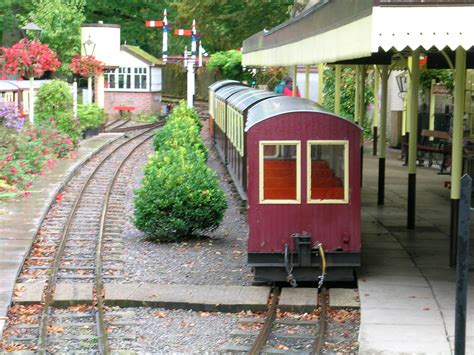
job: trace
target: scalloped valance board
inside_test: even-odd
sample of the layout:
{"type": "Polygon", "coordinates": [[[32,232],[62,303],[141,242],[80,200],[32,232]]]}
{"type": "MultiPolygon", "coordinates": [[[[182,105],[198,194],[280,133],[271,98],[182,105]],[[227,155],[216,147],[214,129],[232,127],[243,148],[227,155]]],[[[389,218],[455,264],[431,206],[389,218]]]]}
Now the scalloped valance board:
{"type": "MultiPolygon", "coordinates": [[[[391,56],[395,52],[418,48],[443,50],[447,49],[453,51],[460,46],[467,50],[471,49],[474,45],[474,27],[471,22],[474,17],[474,6],[399,6],[395,7],[387,6],[375,6],[369,15],[348,23],[311,36],[300,39],[278,46],[265,46],[265,37],[263,33],[260,48],[246,51],[244,41],[243,54],[243,66],[285,66],[348,61],[363,58],[374,58],[375,53],[386,53],[391,56]]],[[[372,60],[368,59],[366,64],[374,64],[372,60]]],[[[278,35],[276,30],[273,36],[278,35]]]]}

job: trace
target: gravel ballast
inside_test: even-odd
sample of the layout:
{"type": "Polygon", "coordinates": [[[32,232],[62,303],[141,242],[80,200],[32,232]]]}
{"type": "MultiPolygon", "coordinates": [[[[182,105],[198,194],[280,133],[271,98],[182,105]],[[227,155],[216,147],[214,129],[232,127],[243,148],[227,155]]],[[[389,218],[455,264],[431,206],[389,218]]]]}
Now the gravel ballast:
{"type": "MultiPolygon", "coordinates": [[[[139,188],[143,175],[143,168],[147,159],[147,153],[140,156],[136,162],[137,169],[130,180],[131,187],[126,200],[126,205],[128,220],[122,235],[125,242],[124,247],[127,251],[127,256],[124,267],[126,274],[125,279],[112,280],[108,282],[149,282],[162,284],[233,285],[251,285],[253,278],[250,268],[246,264],[247,229],[245,212],[237,193],[231,183],[231,179],[225,168],[219,160],[214,149],[210,146],[208,121],[204,121],[203,138],[209,150],[208,164],[217,174],[228,201],[228,207],[223,220],[219,228],[198,240],[186,240],[176,243],[158,243],[147,241],[142,233],[133,226],[133,189],[139,188]]],[[[148,154],[152,154],[151,146],[148,154]]]]}

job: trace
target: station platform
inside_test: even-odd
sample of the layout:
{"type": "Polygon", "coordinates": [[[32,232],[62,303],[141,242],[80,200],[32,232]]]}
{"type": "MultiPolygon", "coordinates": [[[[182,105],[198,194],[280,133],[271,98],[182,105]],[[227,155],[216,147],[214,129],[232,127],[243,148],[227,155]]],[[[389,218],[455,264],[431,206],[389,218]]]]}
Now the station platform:
{"type": "MultiPolygon", "coordinates": [[[[422,167],[417,168],[416,203],[416,228],[412,231],[406,230],[407,212],[408,169],[399,158],[399,152],[389,152],[386,161],[386,183],[385,206],[377,207],[378,171],[378,159],[367,150],[364,154],[364,166],[362,204],[362,265],[359,277],[359,290],[361,305],[361,324],[359,338],[359,354],[452,354],[454,349],[455,295],[456,278],[455,270],[449,267],[450,190],[444,187],[444,182],[450,180],[450,175],[437,175],[439,169],[422,167]]],[[[474,354],[474,267],[474,229],[471,222],[470,266],[467,322],[466,335],[466,354],[474,354]]]]}

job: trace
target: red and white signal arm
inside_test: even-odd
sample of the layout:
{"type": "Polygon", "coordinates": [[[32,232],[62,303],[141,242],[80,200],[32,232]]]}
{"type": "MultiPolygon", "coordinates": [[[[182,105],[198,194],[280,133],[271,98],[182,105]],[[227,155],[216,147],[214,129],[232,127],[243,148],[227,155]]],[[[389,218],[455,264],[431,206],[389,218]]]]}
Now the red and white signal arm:
{"type": "Polygon", "coordinates": [[[163,27],[163,21],[160,21],[156,20],[157,21],[152,20],[150,21],[146,21],[145,26],[146,24],[146,27],[154,28],[155,27],[163,27]]]}

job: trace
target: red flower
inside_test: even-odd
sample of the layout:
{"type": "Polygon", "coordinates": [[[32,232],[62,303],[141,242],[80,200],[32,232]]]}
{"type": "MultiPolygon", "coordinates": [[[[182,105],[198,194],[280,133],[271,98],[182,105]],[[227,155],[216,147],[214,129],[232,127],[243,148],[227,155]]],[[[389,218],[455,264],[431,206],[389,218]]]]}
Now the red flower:
{"type": "Polygon", "coordinates": [[[19,171],[18,170],[14,168],[10,168],[10,172],[13,174],[15,174],[19,171]]]}
{"type": "Polygon", "coordinates": [[[63,194],[57,194],[56,196],[56,200],[59,201],[61,201],[63,197],[63,194]]]}
{"type": "Polygon", "coordinates": [[[98,75],[102,73],[105,67],[105,63],[96,60],[94,56],[83,56],[76,54],[72,59],[71,63],[68,67],[72,68],[73,73],[86,77],[92,77],[98,75]]]}
{"type": "Polygon", "coordinates": [[[0,62],[3,62],[3,71],[9,74],[14,74],[18,73],[23,77],[29,78],[42,76],[47,71],[55,71],[61,64],[56,57],[56,53],[49,48],[46,44],[43,44],[37,39],[30,41],[27,39],[23,39],[9,48],[0,47],[0,50],[4,53],[0,55],[0,62]]]}

